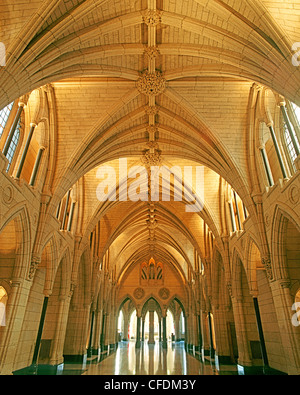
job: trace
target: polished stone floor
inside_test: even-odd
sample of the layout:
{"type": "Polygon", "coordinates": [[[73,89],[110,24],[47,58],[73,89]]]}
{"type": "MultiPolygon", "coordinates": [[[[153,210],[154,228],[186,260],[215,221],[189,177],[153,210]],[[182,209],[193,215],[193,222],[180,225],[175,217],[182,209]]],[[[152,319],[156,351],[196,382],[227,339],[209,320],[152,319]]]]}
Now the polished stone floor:
{"type": "Polygon", "coordinates": [[[201,361],[193,355],[186,352],[183,343],[174,343],[168,342],[168,349],[163,349],[158,342],[154,345],[149,345],[143,342],[140,349],[136,349],[134,341],[120,342],[117,350],[100,362],[91,359],[81,371],[79,367],[73,364],[65,364],[63,374],[68,375],[77,374],[86,375],[177,375],[238,375],[236,365],[221,366],[217,368],[213,362],[207,361],[201,361]]]}

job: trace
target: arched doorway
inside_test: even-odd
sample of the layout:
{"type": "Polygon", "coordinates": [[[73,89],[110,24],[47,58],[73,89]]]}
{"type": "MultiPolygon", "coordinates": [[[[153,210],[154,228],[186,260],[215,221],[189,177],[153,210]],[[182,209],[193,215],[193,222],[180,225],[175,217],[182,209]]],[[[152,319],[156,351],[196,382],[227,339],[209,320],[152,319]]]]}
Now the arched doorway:
{"type": "Polygon", "coordinates": [[[149,345],[153,344],[161,339],[162,327],[161,323],[162,313],[161,308],[158,302],[152,297],[146,301],[142,309],[142,318],[144,327],[143,334],[144,338],[148,343],[149,345]]]}
{"type": "Polygon", "coordinates": [[[134,319],[134,315],[133,313],[134,311],[136,316],[136,310],[135,306],[133,302],[130,298],[126,297],[121,304],[118,310],[118,321],[117,325],[118,339],[120,341],[129,341],[134,332],[134,336],[136,336],[136,321],[135,319],[135,324],[133,323],[134,319]]]}

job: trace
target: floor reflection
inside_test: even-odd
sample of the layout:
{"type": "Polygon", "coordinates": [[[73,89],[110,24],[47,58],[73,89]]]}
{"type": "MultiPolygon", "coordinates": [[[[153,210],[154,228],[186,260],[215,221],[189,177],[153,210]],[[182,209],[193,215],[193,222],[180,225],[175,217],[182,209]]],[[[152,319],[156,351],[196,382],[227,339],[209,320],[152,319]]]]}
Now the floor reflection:
{"type": "MultiPolygon", "coordinates": [[[[213,364],[202,362],[185,351],[183,343],[173,343],[169,342],[167,349],[163,349],[157,341],[155,345],[149,345],[143,342],[140,349],[136,349],[134,341],[120,342],[117,351],[99,363],[89,365],[83,374],[86,375],[218,375],[219,373],[213,364]]],[[[228,374],[235,374],[235,368],[229,368],[233,371],[228,374]]]]}

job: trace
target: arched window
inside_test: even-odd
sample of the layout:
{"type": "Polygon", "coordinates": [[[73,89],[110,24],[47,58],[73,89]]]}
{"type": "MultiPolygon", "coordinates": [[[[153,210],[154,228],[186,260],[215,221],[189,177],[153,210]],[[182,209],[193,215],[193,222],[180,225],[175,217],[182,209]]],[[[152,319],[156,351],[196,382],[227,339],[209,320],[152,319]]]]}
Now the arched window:
{"type": "Polygon", "coordinates": [[[0,138],[1,138],[3,131],[5,127],[10,114],[11,110],[13,106],[13,102],[12,102],[1,110],[0,111],[0,138]]]}
{"type": "Polygon", "coordinates": [[[289,103],[291,104],[291,108],[294,115],[296,119],[296,122],[298,122],[298,126],[300,126],[300,107],[299,107],[295,104],[293,103],[289,103]]]}
{"type": "Polygon", "coordinates": [[[141,271],[141,279],[143,280],[147,280],[147,265],[145,262],[142,266],[141,271]]]}
{"type": "Polygon", "coordinates": [[[163,264],[159,262],[157,264],[153,258],[151,258],[148,263],[145,262],[141,264],[140,275],[140,276],[141,281],[148,285],[149,281],[152,281],[156,282],[158,281],[162,281],[163,279],[163,264]]]}
{"type": "Polygon", "coordinates": [[[293,162],[294,162],[297,157],[297,155],[294,147],[292,141],[291,136],[290,134],[286,123],[284,123],[284,134],[286,146],[290,157],[293,162]]]}
{"type": "Polygon", "coordinates": [[[5,326],[6,324],[6,307],[8,296],[6,291],[4,287],[0,286],[0,326],[5,326]]]}
{"type": "Polygon", "coordinates": [[[163,270],[161,265],[159,262],[157,269],[157,280],[163,279],[162,278],[163,274],[163,270]]]}
{"type": "Polygon", "coordinates": [[[286,105],[282,107],[283,119],[283,132],[286,150],[287,150],[288,158],[292,167],[292,171],[296,170],[294,163],[300,151],[299,135],[300,127],[300,108],[292,102],[288,102],[286,105]]]}
{"type": "Polygon", "coordinates": [[[15,130],[10,144],[7,152],[6,156],[9,162],[7,169],[7,171],[8,171],[12,163],[20,138],[20,132],[21,120],[19,119],[17,126],[15,130]]]}

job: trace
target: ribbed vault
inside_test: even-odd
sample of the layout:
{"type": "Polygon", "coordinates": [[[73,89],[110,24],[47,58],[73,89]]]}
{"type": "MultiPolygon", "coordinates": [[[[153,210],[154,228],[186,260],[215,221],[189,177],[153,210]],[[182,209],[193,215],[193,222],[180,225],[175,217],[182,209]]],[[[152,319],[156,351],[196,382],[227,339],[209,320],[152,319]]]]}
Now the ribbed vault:
{"type": "MultiPolygon", "coordinates": [[[[51,218],[68,190],[79,182],[82,187],[82,226],[80,230],[82,251],[96,228],[101,227],[98,249],[98,269],[109,252],[116,280],[120,282],[131,267],[153,257],[173,266],[183,281],[194,268],[197,254],[204,262],[210,260],[207,245],[214,242],[222,249],[222,236],[228,223],[223,211],[227,184],[235,188],[252,217],[257,215],[250,195],[253,191],[247,161],[247,114],[252,86],[257,85],[275,92],[300,105],[299,93],[300,79],[299,71],[291,62],[293,41],[298,28],[292,20],[283,22],[289,28],[283,31],[282,18],[278,21],[273,2],[241,0],[237,2],[217,0],[191,0],[187,2],[164,0],[77,0],[68,1],[47,0],[43,1],[30,1],[31,12],[25,12],[30,2],[19,3],[14,11],[7,5],[2,5],[6,29],[3,39],[6,46],[6,65],[0,69],[0,108],[40,87],[53,88],[53,111],[57,117],[56,126],[58,131],[51,142],[55,145],[55,168],[51,170],[53,182],[46,214],[51,218]],[[174,201],[179,191],[172,185],[171,202],[129,202],[107,201],[99,203],[95,195],[98,168],[103,165],[115,166],[119,158],[127,158],[131,165],[144,165],[149,158],[161,159],[160,164],[170,167],[174,165],[204,166],[207,188],[203,211],[187,214],[185,201],[174,201]],[[222,109],[218,101],[220,86],[227,95],[228,107],[224,113],[229,114],[238,107],[240,111],[229,123],[228,129],[224,130],[222,109]],[[13,13],[16,9],[24,14],[24,24],[15,25],[13,13]],[[203,97],[202,91],[209,84],[212,93],[203,97]],[[89,104],[80,112],[81,104],[88,99],[89,104]]],[[[124,181],[118,180],[116,187],[119,193],[124,181]]]]}
{"type": "Polygon", "coordinates": [[[147,11],[150,7],[159,9],[159,21],[155,40],[159,48],[159,58],[156,66],[164,72],[168,81],[184,77],[219,76],[241,77],[266,85],[299,104],[297,94],[299,90],[299,75],[291,63],[291,53],[292,39],[286,36],[282,29],[261,2],[243,0],[232,6],[229,2],[216,0],[212,1],[195,0],[189,2],[188,7],[166,0],[154,2],[141,0],[134,2],[127,0],[120,5],[116,0],[99,0],[95,1],[47,1],[38,10],[39,2],[33,2],[32,8],[37,10],[28,18],[13,40],[9,22],[13,23],[13,16],[7,6],[7,58],[6,67],[1,70],[0,84],[2,93],[0,107],[37,87],[72,76],[116,76],[135,81],[142,70],[148,66],[144,51],[148,41],[147,11]],[[11,84],[8,77],[17,76],[15,83],[11,84]]]}

